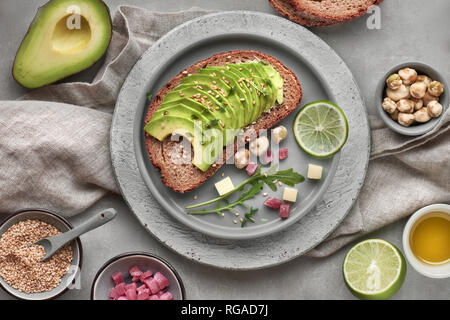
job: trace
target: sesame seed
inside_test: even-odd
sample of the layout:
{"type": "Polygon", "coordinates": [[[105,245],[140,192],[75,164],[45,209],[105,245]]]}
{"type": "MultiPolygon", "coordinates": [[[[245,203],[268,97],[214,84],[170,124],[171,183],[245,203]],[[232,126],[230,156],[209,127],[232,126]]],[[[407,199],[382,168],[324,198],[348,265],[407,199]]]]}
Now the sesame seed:
{"type": "Polygon", "coordinates": [[[181,73],[186,74],[187,74],[189,73],[185,70],[181,73]]]}
{"type": "Polygon", "coordinates": [[[195,200],[197,200],[198,196],[196,195],[194,195],[193,198],[195,200]]]}
{"type": "Polygon", "coordinates": [[[57,251],[51,258],[44,262],[40,262],[46,253],[42,246],[32,244],[37,241],[48,237],[57,235],[62,233],[58,229],[51,225],[39,220],[24,220],[13,225],[0,237],[0,275],[9,285],[17,290],[28,294],[32,293],[47,292],[58,286],[61,282],[62,277],[67,273],[70,267],[72,259],[72,252],[70,243],[57,251]]]}
{"type": "Polygon", "coordinates": [[[263,193],[264,198],[265,197],[268,196],[268,193],[263,193]]]}
{"type": "Polygon", "coordinates": [[[280,180],[278,183],[279,186],[282,186],[282,182],[280,180]]]}
{"type": "Polygon", "coordinates": [[[237,211],[235,214],[235,216],[239,216],[240,215],[237,211]]]}
{"type": "Polygon", "coordinates": [[[236,224],[237,224],[237,220],[233,220],[233,223],[236,224]]]}

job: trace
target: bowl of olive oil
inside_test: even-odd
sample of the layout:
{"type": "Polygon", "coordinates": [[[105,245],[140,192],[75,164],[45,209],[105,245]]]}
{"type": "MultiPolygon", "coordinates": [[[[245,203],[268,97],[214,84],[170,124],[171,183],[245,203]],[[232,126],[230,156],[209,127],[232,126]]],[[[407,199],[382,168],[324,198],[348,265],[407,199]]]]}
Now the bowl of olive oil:
{"type": "Polygon", "coordinates": [[[434,204],[423,208],[414,213],[408,221],[405,227],[403,235],[403,246],[407,260],[416,271],[428,277],[435,278],[446,278],[450,277],[450,205],[446,204],[434,204]]]}

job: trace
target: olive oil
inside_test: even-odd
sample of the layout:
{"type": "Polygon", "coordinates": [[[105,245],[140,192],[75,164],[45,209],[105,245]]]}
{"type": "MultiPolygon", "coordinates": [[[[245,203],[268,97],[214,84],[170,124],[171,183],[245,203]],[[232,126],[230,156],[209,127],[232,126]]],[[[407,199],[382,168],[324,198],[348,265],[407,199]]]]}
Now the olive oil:
{"type": "Polygon", "coordinates": [[[412,229],[410,237],[410,245],[413,253],[418,259],[427,264],[435,265],[444,264],[450,261],[450,215],[440,212],[431,212],[415,223],[412,229]]]}

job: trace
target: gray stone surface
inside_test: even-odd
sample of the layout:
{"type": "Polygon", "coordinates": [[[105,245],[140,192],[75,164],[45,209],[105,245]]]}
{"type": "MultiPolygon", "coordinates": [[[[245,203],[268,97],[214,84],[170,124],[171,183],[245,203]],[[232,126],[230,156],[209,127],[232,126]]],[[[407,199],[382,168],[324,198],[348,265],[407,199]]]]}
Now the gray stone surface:
{"type": "MultiPolygon", "coordinates": [[[[189,299],[233,298],[238,299],[281,299],[285,298],[302,299],[343,299],[352,298],[343,281],[341,273],[342,260],[349,246],[330,257],[323,259],[302,257],[277,267],[258,271],[233,272],[223,271],[193,263],[167,249],[148,234],[131,214],[119,196],[111,196],[104,199],[84,214],[72,220],[76,224],[100,208],[114,205],[120,212],[114,221],[82,237],[84,248],[84,264],[81,289],[68,292],[60,299],[89,299],[90,284],[98,268],[109,258],[119,253],[132,250],[145,250],[159,255],[170,261],[183,278],[189,299]]],[[[365,18],[332,27],[311,29],[334,48],[352,70],[362,92],[370,113],[375,113],[373,95],[377,81],[390,66],[408,60],[421,60],[448,74],[450,69],[448,33],[450,22],[447,17],[450,7],[450,2],[443,0],[431,0],[426,6],[422,0],[388,0],[381,7],[381,30],[367,30],[365,18]]],[[[10,72],[14,55],[38,5],[46,1],[13,0],[15,1],[0,1],[0,99],[14,99],[26,92],[12,80],[10,72]]],[[[275,13],[266,0],[238,0],[220,1],[198,0],[112,0],[106,1],[112,10],[120,3],[144,7],[157,11],[174,11],[196,6],[208,9],[227,10],[245,9],[275,13]]],[[[427,279],[408,267],[405,283],[394,299],[450,299],[450,280],[427,279]]],[[[400,221],[370,235],[388,240],[401,247],[401,235],[405,221],[400,221]]],[[[79,80],[89,80],[96,71],[91,69],[73,78],[79,80]]],[[[11,299],[6,293],[0,291],[0,299],[11,299]]]]}

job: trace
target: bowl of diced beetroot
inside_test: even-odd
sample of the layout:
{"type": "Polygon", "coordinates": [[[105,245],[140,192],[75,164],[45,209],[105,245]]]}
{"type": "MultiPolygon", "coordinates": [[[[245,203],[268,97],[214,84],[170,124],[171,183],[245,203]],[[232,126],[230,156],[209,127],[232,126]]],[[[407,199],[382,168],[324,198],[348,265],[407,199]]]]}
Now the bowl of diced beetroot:
{"type": "Polygon", "coordinates": [[[94,279],[91,291],[91,300],[183,300],[185,295],[184,287],[180,277],[173,267],[165,260],[152,254],[141,252],[130,252],[115,257],[106,262],[100,269],[94,279]]]}

